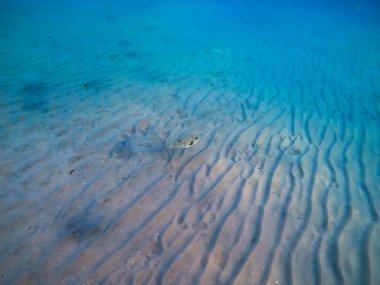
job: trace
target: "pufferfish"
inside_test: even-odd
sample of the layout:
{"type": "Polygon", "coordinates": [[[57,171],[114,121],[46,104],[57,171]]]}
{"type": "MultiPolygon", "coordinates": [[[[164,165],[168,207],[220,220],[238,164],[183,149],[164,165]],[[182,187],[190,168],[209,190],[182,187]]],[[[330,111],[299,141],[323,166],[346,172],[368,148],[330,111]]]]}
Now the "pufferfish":
{"type": "Polygon", "coordinates": [[[179,139],[178,139],[175,143],[167,145],[169,146],[167,147],[181,149],[188,148],[196,144],[199,140],[198,136],[193,135],[189,135],[179,139]]]}

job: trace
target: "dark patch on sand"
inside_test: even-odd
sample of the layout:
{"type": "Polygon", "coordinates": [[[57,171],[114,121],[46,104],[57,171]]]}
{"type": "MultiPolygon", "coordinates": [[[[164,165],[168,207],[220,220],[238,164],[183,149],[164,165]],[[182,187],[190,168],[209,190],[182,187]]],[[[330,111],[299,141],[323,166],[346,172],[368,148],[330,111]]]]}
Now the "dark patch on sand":
{"type": "Polygon", "coordinates": [[[148,32],[153,32],[157,31],[158,28],[156,28],[158,27],[152,24],[144,23],[141,27],[143,31],[148,32]]]}
{"type": "Polygon", "coordinates": [[[65,229],[70,236],[77,242],[81,242],[81,241],[95,237],[101,230],[100,225],[100,217],[92,217],[87,213],[81,213],[76,215],[69,219],[65,225],[65,229]]]}
{"type": "Polygon", "coordinates": [[[119,42],[118,41],[118,46],[121,47],[127,47],[131,45],[133,43],[129,40],[123,40],[119,42]]]}
{"type": "Polygon", "coordinates": [[[115,144],[115,146],[110,150],[109,154],[109,158],[112,158],[114,155],[116,158],[123,159],[128,159],[132,156],[133,152],[131,150],[131,142],[129,138],[128,137],[123,140],[115,144]]]}
{"type": "Polygon", "coordinates": [[[43,100],[36,100],[38,101],[28,102],[23,104],[21,108],[23,111],[27,111],[32,112],[39,111],[45,113],[43,112],[47,112],[47,102],[43,100]]]}
{"type": "Polygon", "coordinates": [[[128,58],[133,59],[140,59],[142,58],[142,54],[138,52],[134,51],[129,51],[131,52],[128,52],[124,55],[128,58]]]}
{"type": "Polygon", "coordinates": [[[112,54],[108,56],[110,57],[109,58],[112,60],[116,60],[119,56],[118,54],[112,54]]]}
{"type": "Polygon", "coordinates": [[[47,83],[41,82],[34,83],[30,83],[25,85],[20,91],[24,102],[21,106],[22,111],[37,112],[46,112],[48,107],[48,102],[47,98],[49,94],[50,87],[47,83]]]}
{"type": "Polygon", "coordinates": [[[165,143],[153,134],[149,134],[147,127],[146,129],[141,132],[136,133],[129,136],[125,136],[123,140],[115,144],[115,146],[110,150],[109,154],[109,158],[114,157],[120,159],[129,159],[132,155],[137,154],[148,154],[150,156],[161,153],[165,148],[165,143]]]}

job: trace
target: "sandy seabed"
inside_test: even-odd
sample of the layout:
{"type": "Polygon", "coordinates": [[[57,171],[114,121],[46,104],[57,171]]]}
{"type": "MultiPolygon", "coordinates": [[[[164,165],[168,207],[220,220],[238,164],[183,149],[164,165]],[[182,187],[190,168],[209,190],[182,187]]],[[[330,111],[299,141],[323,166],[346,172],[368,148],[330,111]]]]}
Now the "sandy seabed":
{"type": "MultiPolygon", "coordinates": [[[[378,284],[380,277],[380,230],[378,216],[380,201],[380,119],[379,78],[369,71],[361,73],[355,68],[345,68],[359,48],[355,44],[346,46],[347,59],[337,57],[341,50],[332,41],[308,43],[304,52],[290,44],[285,50],[272,43],[257,43],[255,52],[247,56],[246,50],[221,48],[217,45],[203,47],[199,53],[186,51],[162,65],[151,53],[145,59],[144,48],[130,48],[130,41],[140,41],[137,36],[128,41],[120,39],[117,45],[129,63],[125,76],[100,71],[87,77],[65,69],[50,82],[39,74],[5,84],[2,80],[0,124],[1,143],[0,162],[0,284],[378,284]],[[167,146],[189,134],[199,136],[199,142],[189,149],[174,149],[167,146]],[[254,57],[267,48],[272,49],[270,57],[254,57]],[[312,59],[305,53],[315,48],[317,53],[312,59]],[[63,80],[70,82],[69,87],[57,83],[63,80]]],[[[14,68],[20,70],[27,66],[44,66],[44,59],[37,53],[14,68]]],[[[362,56],[353,66],[377,67],[362,56]]],[[[144,29],[154,37],[157,27],[146,25],[144,29]]],[[[77,59],[75,54],[63,55],[62,61],[77,59]]],[[[105,61],[115,60],[119,55],[107,53],[105,61]]],[[[20,53],[8,46],[3,55],[20,53]]],[[[106,17],[107,26],[114,19],[106,17]]],[[[101,47],[93,53],[104,53],[101,47]]]]}

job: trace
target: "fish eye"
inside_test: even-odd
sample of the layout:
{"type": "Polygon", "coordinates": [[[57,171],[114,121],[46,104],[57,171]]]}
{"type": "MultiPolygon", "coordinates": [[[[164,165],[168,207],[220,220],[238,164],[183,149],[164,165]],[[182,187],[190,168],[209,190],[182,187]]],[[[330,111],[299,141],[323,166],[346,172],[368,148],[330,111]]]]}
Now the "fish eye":
{"type": "Polygon", "coordinates": [[[198,137],[195,137],[196,140],[198,140],[198,137]]]}

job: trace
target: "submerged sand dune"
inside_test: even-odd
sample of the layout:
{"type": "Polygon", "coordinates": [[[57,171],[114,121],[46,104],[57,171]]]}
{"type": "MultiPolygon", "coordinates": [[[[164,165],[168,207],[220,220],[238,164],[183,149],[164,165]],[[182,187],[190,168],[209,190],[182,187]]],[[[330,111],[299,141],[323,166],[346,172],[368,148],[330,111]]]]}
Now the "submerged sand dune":
{"type": "Polygon", "coordinates": [[[209,11],[198,7],[180,10],[148,9],[145,18],[135,11],[128,17],[100,13],[73,24],[71,14],[59,9],[60,21],[52,20],[57,14],[45,13],[49,24],[27,20],[29,29],[6,33],[0,39],[5,68],[0,71],[0,284],[380,284],[380,88],[378,38],[345,35],[321,28],[325,33],[309,37],[309,31],[277,34],[276,38],[260,30],[240,34],[233,30],[226,34],[202,30],[202,20],[209,11]],[[191,133],[200,139],[192,148],[170,148],[168,145],[191,133]],[[355,41],[359,37],[374,41],[367,45],[366,42],[355,41]],[[192,20],[181,22],[182,13],[192,20]]]}

